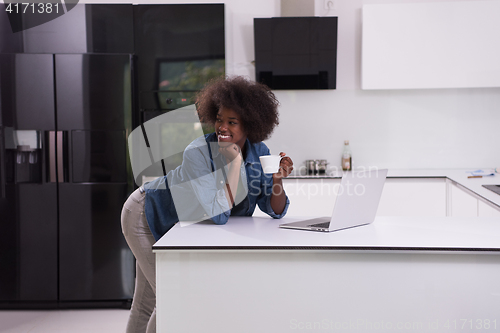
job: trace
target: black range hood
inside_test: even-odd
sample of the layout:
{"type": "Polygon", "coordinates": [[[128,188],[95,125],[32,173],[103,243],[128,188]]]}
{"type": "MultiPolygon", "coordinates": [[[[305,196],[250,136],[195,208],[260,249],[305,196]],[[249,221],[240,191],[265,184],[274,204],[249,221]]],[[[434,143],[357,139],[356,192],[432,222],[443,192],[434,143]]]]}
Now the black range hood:
{"type": "Polygon", "coordinates": [[[254,18],[254,25],[256,80],[267,85],[272,89],[336,89],[337,38],[338,22],[337,17],[275,17],[273,18],[254,18]]]}

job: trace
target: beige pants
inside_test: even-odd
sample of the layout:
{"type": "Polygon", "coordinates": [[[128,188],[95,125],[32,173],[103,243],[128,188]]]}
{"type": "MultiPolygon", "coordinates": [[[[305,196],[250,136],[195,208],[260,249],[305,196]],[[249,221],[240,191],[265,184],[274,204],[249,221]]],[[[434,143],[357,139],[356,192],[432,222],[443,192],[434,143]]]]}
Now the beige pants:
{"type": "Polygon", "coordinates": [[[156,332],[156,296],[155,273],[155,257],[152,251],[152,247],[155,242],[154,238],[149,228],[144,211],[145,194],[138,189],[128,197],[123,207],[121,217],[122,231],[129,246],[136,259],[136,273],[135,290],[131,309],[126,331],[128,333],[137,333],[142,332],[152,333],[156,332]]]}

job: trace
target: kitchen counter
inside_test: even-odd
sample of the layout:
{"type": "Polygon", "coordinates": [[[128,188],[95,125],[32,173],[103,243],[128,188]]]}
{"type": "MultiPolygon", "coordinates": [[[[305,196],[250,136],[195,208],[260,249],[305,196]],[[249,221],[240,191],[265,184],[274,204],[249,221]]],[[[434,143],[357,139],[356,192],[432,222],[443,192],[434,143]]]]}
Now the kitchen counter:
{"type": "Polygon", "coordinates": [[[180,223],[175,226],[153,246],[154,251],[163,250],[319,250],[356,251],[398,251],[453,252],[459,251],[475,253],[480,252],[491,252],[500,253],[500,224],[496,218],[452,218],[394,217],[378,216],[373,224],[328,233],[283,229],[278,227],[281,223],[298,221],[302,219],[287,217],[280,219],[271,219],[267,217],[235,217],[230,218],[226,225],[215,225],[211,222],[189,223],[180,223]]]}
{"type": "Polygon", "coordinates": [[[281,220],[261,217],[231,217],[226,225],[201,223],[184,225],[179,223],[155,244],[157,275],[157,331],[194,332],[267,332],[280,333],[316,329],[342,331],[352,329],[362,332],[398,330],[408,330],[422,332],[474,332],[476,328],[485,325],[495,330],[500,326],[498,313],[500,261],[500,225],[497,218],[467,218],[377,217],[373,224],[329,233],[282,229],[277,225],[296,220],[286,217],[281,220]]]}
{"type": "MultiPolygon", "coordinates": [[[[452,215],[439,217],[407,216],[377,216],[373,224],[329,233],[282,229],[278,227],[279,223],[297,221],[295,216],[277,220],[266,217],[231,217],[226,225],[179,223],[154,245],[157,267],[157,321],[159,330],[168,328],[180,332],[285,332],[314,329],[344,331],[353,329],[361,331],[407,329],[422,332],[472,332],[478,327],[498,328],[500,321],[496,310],[500,294],[500,288],[497,280],[500,273],[500,225],[498,217],[457,217],[452,215]]],[[[387,185],[405,184],[394,192],[392,199],[416,189],[431,205],[435,200],[431,192],[438,192],[443,206],[454,188],[458,187],[500,209],[500,195],[484,188],[482,184],[500,184],[500,175],[478,178],[467,178],[472,170],[389,170],[387,185]],[[427,185],[407,188],[408,184],[420,184],[419,178],[427,185]]],[[[315,179],[337,184],[342,175],[312,176],[295,173],[284,180],[285,185],[299,188],[315,179]]],[[[318,213],[316,205],[330,205],[327,194],[301,198],[308,212],[318,213]]]]}
{"type": "MultiPolygon", "coordinates": [[[[417,169],[413,170],[405,169],[389,169],[387,179],[410,178],[444,178],[456,184],[480,197],[485,200],[500,208],[500,195],[497,194],[483,187],[482,185],[495,184],[500,185],[500,174],[496,173],[494,176],[490,176],[479,178],[467,178],[472,174],[468,173],[476,169],[417,169]]],[[[287,179],[338,179],[342,177],[342,172],[329,172],[324,175],[307,175],[304,171],[306,170],[301,170],[290,175],[287,179]]]]}

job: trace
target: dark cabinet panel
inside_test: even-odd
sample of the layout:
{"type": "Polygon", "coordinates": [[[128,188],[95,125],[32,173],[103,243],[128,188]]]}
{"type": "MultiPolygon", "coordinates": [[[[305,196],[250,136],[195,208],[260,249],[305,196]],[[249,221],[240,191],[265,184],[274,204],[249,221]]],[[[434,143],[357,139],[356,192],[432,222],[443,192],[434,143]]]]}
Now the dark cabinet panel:
{"type": "Polygon", "coordinates": [[[131,4],[86,4],[86,11],[87,41],[87,52],[100,53],[134,53],[133,36],[133,9],[131,4]]]}
{"type": "Polygon", "coordinates": [[[81,184],[77,185],[67,184],[60,184],[60,248],[59,252],[60,260],[60,300],[65,301],[106,300],[131,298],[133,293],[134,279],[130,272],[134,266],[134,260],[121,232],[120,218],[123,201],[117,199],[127,197],[127,184],[81,184]]]}
{"type": "Polygon", "coordinates": [[[128,126],[127,122],[131,115],[132,102],[130,64],[130,55],[123,55],[62,54],[55,56],[56,64],[57,110],[58,130],[90,129],[101,130],[122,130],[128,126]]]}
{"type": "MultiPolygon", "coordinates": [[[[224,24],[224,4],[170,4],[168,5],[134,5],[134,44],[137,57],[137,64],[138,86],[139,92],[151,92],[160,90],[197,91],[213,76],[224,76],[225,45],[224,24]],[[204,73],[211,72],[211,76],[204,73]],[[220,73],[215,71],[221,69],[220,73]]],[[[140,109],[147,109],[158,102],[152,94],[141,96],[140,109]]],[[[174,109],[173,105],[162,105],[169,109],[174,109]]]]}
{"type": "Polygon", "coordinates": [[[6,184],[6,199],[0,199],[2,230],[0,234],[0,258],[2,270],[0,277],[0,301],[56,301],[58,295],[57,274],[57,205],[56,184],[6,184]],[[24,203],[23,207],[18,203],[24,203]]]}
{"type": "Polygon", "coordinates": [[[20,16],[12,16],[9,20],[8,12],[4,10],[3,6],[1,11],[0,9],[0,53],[10,53],[23,52],[23,38],[22,33],[13,33],[10,19],[17,22],[11,22],[15,25],[21,25],[20,16]]]}
{"type": "Polygon", "coordinates": [[[0,232],[0,267],[2,267],[0,273],[0,301],[11,301],[19,299],[19,276],[18,267],[19,255],[18,226],[16,204],[16,186],[10,185],[5,185],[5,191],[6,197],[0,199],[0,220],[2,227],[2,232],[0,232]]]}
{"type": "Polygon", "coordinates": [[[16,69],[15,86],[16,92],[15,96],[16,100],[16,125],[17,129],[43,129],[54,128],[54,109],[53,62],[53,55],[47,54],[18,54],[16,57],[16,69]]]}
{"type": "Polygon", "coordinates": [[[54,67],[53,62],[53,55],[47,54],[2,54],[0,57],[0,73],[3,125],[7,127],[11,127],[21,130],[43,129],[50,130],[55,129],[53,71],[54,67]]]}
{"type": "Polygon", "coordinates": [[[133,17],[132,4],[71,4],[67,0],[63,7],[60,0],[57,8],[53,7],[52,13],[29,15],[12,15],[10,21],[2,7],[0,14],[0,52],[54,53],[133,53],[133,17]],[[13,34],[11,24],[18,30],[24,28],[24,30],[13,34]],[[65,5],[66,11],[62,12],[65,5]]]}
{"type": "Polygon", "coordinates": [[[26,203],[25,207],[19,207],[19,271],[20,300],[26,301],[37,300],[57,300],[57,200],[55,184],[20,184],[18,188],[18,202],[26,203]]]}

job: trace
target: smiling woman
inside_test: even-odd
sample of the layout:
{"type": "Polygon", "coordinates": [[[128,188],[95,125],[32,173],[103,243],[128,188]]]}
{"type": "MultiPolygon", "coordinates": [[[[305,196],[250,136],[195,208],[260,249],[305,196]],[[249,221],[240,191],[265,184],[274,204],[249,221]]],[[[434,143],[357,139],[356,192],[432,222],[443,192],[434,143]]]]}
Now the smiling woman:
{"type": "Polygon", "coordinates": [[[189,144],[184,151],[182,164],[165,176],[145,185],[134,192],[125,203],[122,212],[122,229],[128,244],[137,260],[137,270],[136,287],[127,332],[155,332],[155,261],[151,246],[157,241],[178,221],[203,221],[210,220],[215,224],[223,225],[228,222],[229,216],[251,216],[257,206],[272,218],[282,218],[287,212],[289,202],[282,185],[282,178],[287,177],[293,169],[293,163],[290,157],[282,157],[278,171],[273,174],[264,174],[258,157],[270,154],[269,148],[261,141],[270,136],[278,121],[278,102],[268,86],[239,77],[217,79],[208,83],[197,95],[196,104],[201,121],[214,127],[214,132],[201,136],[189,144]]]}
{"type": "Polygon", "coordinates": [[[202,89],[198,95],[196,101],[197,109],[202,122],[215,123],[218,113],[221,108],[233,110],[240,118],[248,135],[248,139],[253,143],[260,142],[268,139],[277,125],[279,125],[279,116],[278,109],[279,103],[272,91],[265,85],[251,81],[239,76],[229,78],[213,80],[202,89]]]}

